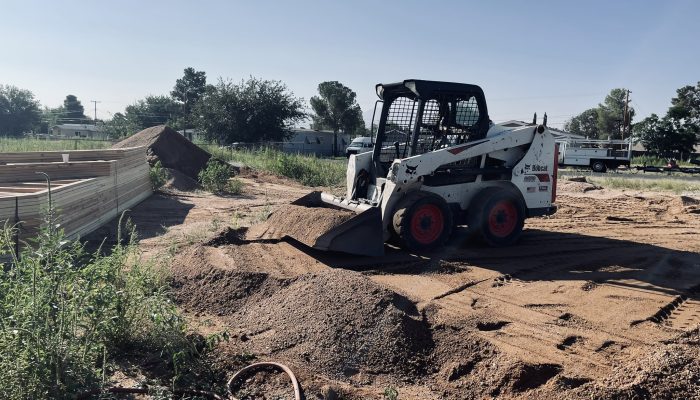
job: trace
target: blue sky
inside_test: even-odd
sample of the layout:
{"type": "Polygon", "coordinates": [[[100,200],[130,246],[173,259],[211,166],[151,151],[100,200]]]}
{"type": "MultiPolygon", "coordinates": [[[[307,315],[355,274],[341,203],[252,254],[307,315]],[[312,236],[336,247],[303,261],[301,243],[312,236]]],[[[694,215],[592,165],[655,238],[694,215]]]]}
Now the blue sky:
{"type": "Polygon", "coordinates": [[[557,127],[571,116],[598,104],[613,87],[626,87],[632,90],[632,103],[641,117],[665,112],[677,88],[700,81],[700,2],[692,0],[664,1],[348,1],[112,1],[0,1],[3,21],[0,25],[0,82],[32,90],[44,106],[58,106],[68,93],[77,95],[92,116],[92,100],[100,100],[97,117],[106,118],[148,94],[168,94],[186,66],[206,71],[210,83],[221,77],[237,80],[251,76],[284,81],[293,93],[307,100],[316,93],[318,82],[336,79],[356,91],[368,125],[375,99],[374,84],[413,78],[475,83],[484,88],[491,118],[496,122],[512,119],[531,120],[533,112],[548,113],[550,124],[557,127]]]}

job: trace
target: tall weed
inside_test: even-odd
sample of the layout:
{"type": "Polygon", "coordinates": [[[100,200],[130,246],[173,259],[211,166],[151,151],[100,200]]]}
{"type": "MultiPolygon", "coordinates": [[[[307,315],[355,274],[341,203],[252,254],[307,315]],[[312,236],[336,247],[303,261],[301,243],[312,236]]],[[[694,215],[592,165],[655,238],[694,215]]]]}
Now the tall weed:
{"type": "Polygon", "coordinates": [[[119,353],[136,349],[157,351],[165,357],[171,357],[186,346],[185,326],[174,305],[168,298],[165,278],[154,266],[140,263],[133,231],[124,245],[120,239],[109,255],[86,254],[80,242],[67,242],[52,213],[48,211],[41,231],[34,241],[25,245],[19,254],[15,253],[13,240],[15,227],[6,224],[0,231],[0,260],[7,260],[0,274],[0,371],[4,399],[67,398],[80,391],[101,386],[104,380],[108,364],[119,353]]]}

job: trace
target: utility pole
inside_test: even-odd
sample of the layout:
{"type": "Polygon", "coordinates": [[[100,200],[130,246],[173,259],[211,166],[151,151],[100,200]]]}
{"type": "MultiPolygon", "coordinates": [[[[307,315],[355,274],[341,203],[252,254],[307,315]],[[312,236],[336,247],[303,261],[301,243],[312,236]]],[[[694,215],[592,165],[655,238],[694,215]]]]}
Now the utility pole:
{"type": "Polygon", "coordinates": [[[97,124],[97,113],[96,115],[97,109],[97,103],[101,103],[101,101],[91,100],[90,101],[94,103],[94,121],[95,127],[97,124]]]}
{"type": "Polygon", "coordinates": [[[629,131],[629,129],[630,121],[631,123],[629,116],[629,94],[632,92],[628,89],[626,92],[625,106],[624,109],[622,121],[622,140],[624,140],[625,132],[625,128],[627,127],[629,131]]]}

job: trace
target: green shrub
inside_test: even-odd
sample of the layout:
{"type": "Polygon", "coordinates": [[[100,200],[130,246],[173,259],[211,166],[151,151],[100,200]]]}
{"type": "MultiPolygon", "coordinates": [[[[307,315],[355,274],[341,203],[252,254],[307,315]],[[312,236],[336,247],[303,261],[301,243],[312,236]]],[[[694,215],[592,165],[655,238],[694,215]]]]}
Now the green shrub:
{"type": "Polygon", "coordinates": [[[393,387],[389,386],[390,387],[386,387],[383,393],[384,397],[385,400],[397,400],[399,394],[397,390],[393,387]]]}
{"type": "Polygon", "coordinates": [[[150,167],[149,174],[152,187],[154,191],[159,189],[167,182],[168,178],[168,173],[166,169],[162,165],[159,159],[154,165],[150,167]]]}
{"type": "MultiPolygon", "coordinates": [[[[638,165],[657,166],[662,167],[668,165],[668,158],[662,158],[657,156],[651,155],[645,155],[641,156],[636,156],[631,159],[631,165],[638,165]]],[[[677,160],[678,165],[683,166],[691,166],[691,164],[686,162],[683,160],[677,160]]]]}
{"type": "Polygon", "coordinates": [[[80,243],[66,241],[50,212],[38,237],[18,254],[14,252],[12,227],[6,225],[0,231],[0,259],[8,260],[0,272],[0,384],[3,389],[3,398],[11,399],[46,398],[71,398],[74,394],[100,385],[112,359],[126,350],[157,351],[169,360],[186,346],[185,326],[174,305],[167,296],[165,277],[154,266],[140,263],[134,238],[126,244],[116,244],[109,255],[86,255],[80,243]]]}
{"type": "Polygon", "coordinates": [[[229,180],[228,185],[226,189],[226,192],[230,194],[237,195],[241,194],[244,184],[241,180],[237,178],[234,178],[229,180]]]}
{"type": "Polygon", "coordinates": [[[212,157],[207,163],[206,167],[199,172],[198,176],[200,183],[205,190],[214,193],[225,193],[229,187],[229,180],[231,176],[231,167],[226,163],[212,157]]]}

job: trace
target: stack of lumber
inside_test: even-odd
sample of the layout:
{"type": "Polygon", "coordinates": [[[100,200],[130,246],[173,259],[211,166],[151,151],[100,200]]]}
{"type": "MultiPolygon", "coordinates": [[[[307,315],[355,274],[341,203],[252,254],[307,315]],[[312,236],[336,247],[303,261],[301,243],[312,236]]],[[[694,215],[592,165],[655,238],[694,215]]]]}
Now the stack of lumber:
{"type": "Polygon", "coordinates": [[[51,204],[67,237],[76,238],[83,236],[99,227],[125,210],[139,203],[152,194],[145,147],[120,149],[60,151],[47,152],[0,153],[0,224],[21,222],[20,239],[25,241],[34,237],[41,226],[49,203],[49,193],[45,177],[37,172],[47,173],[51,180],[51,204]],[[62,162],[62,154],[69,154],[69,162],[62,162]]]}

